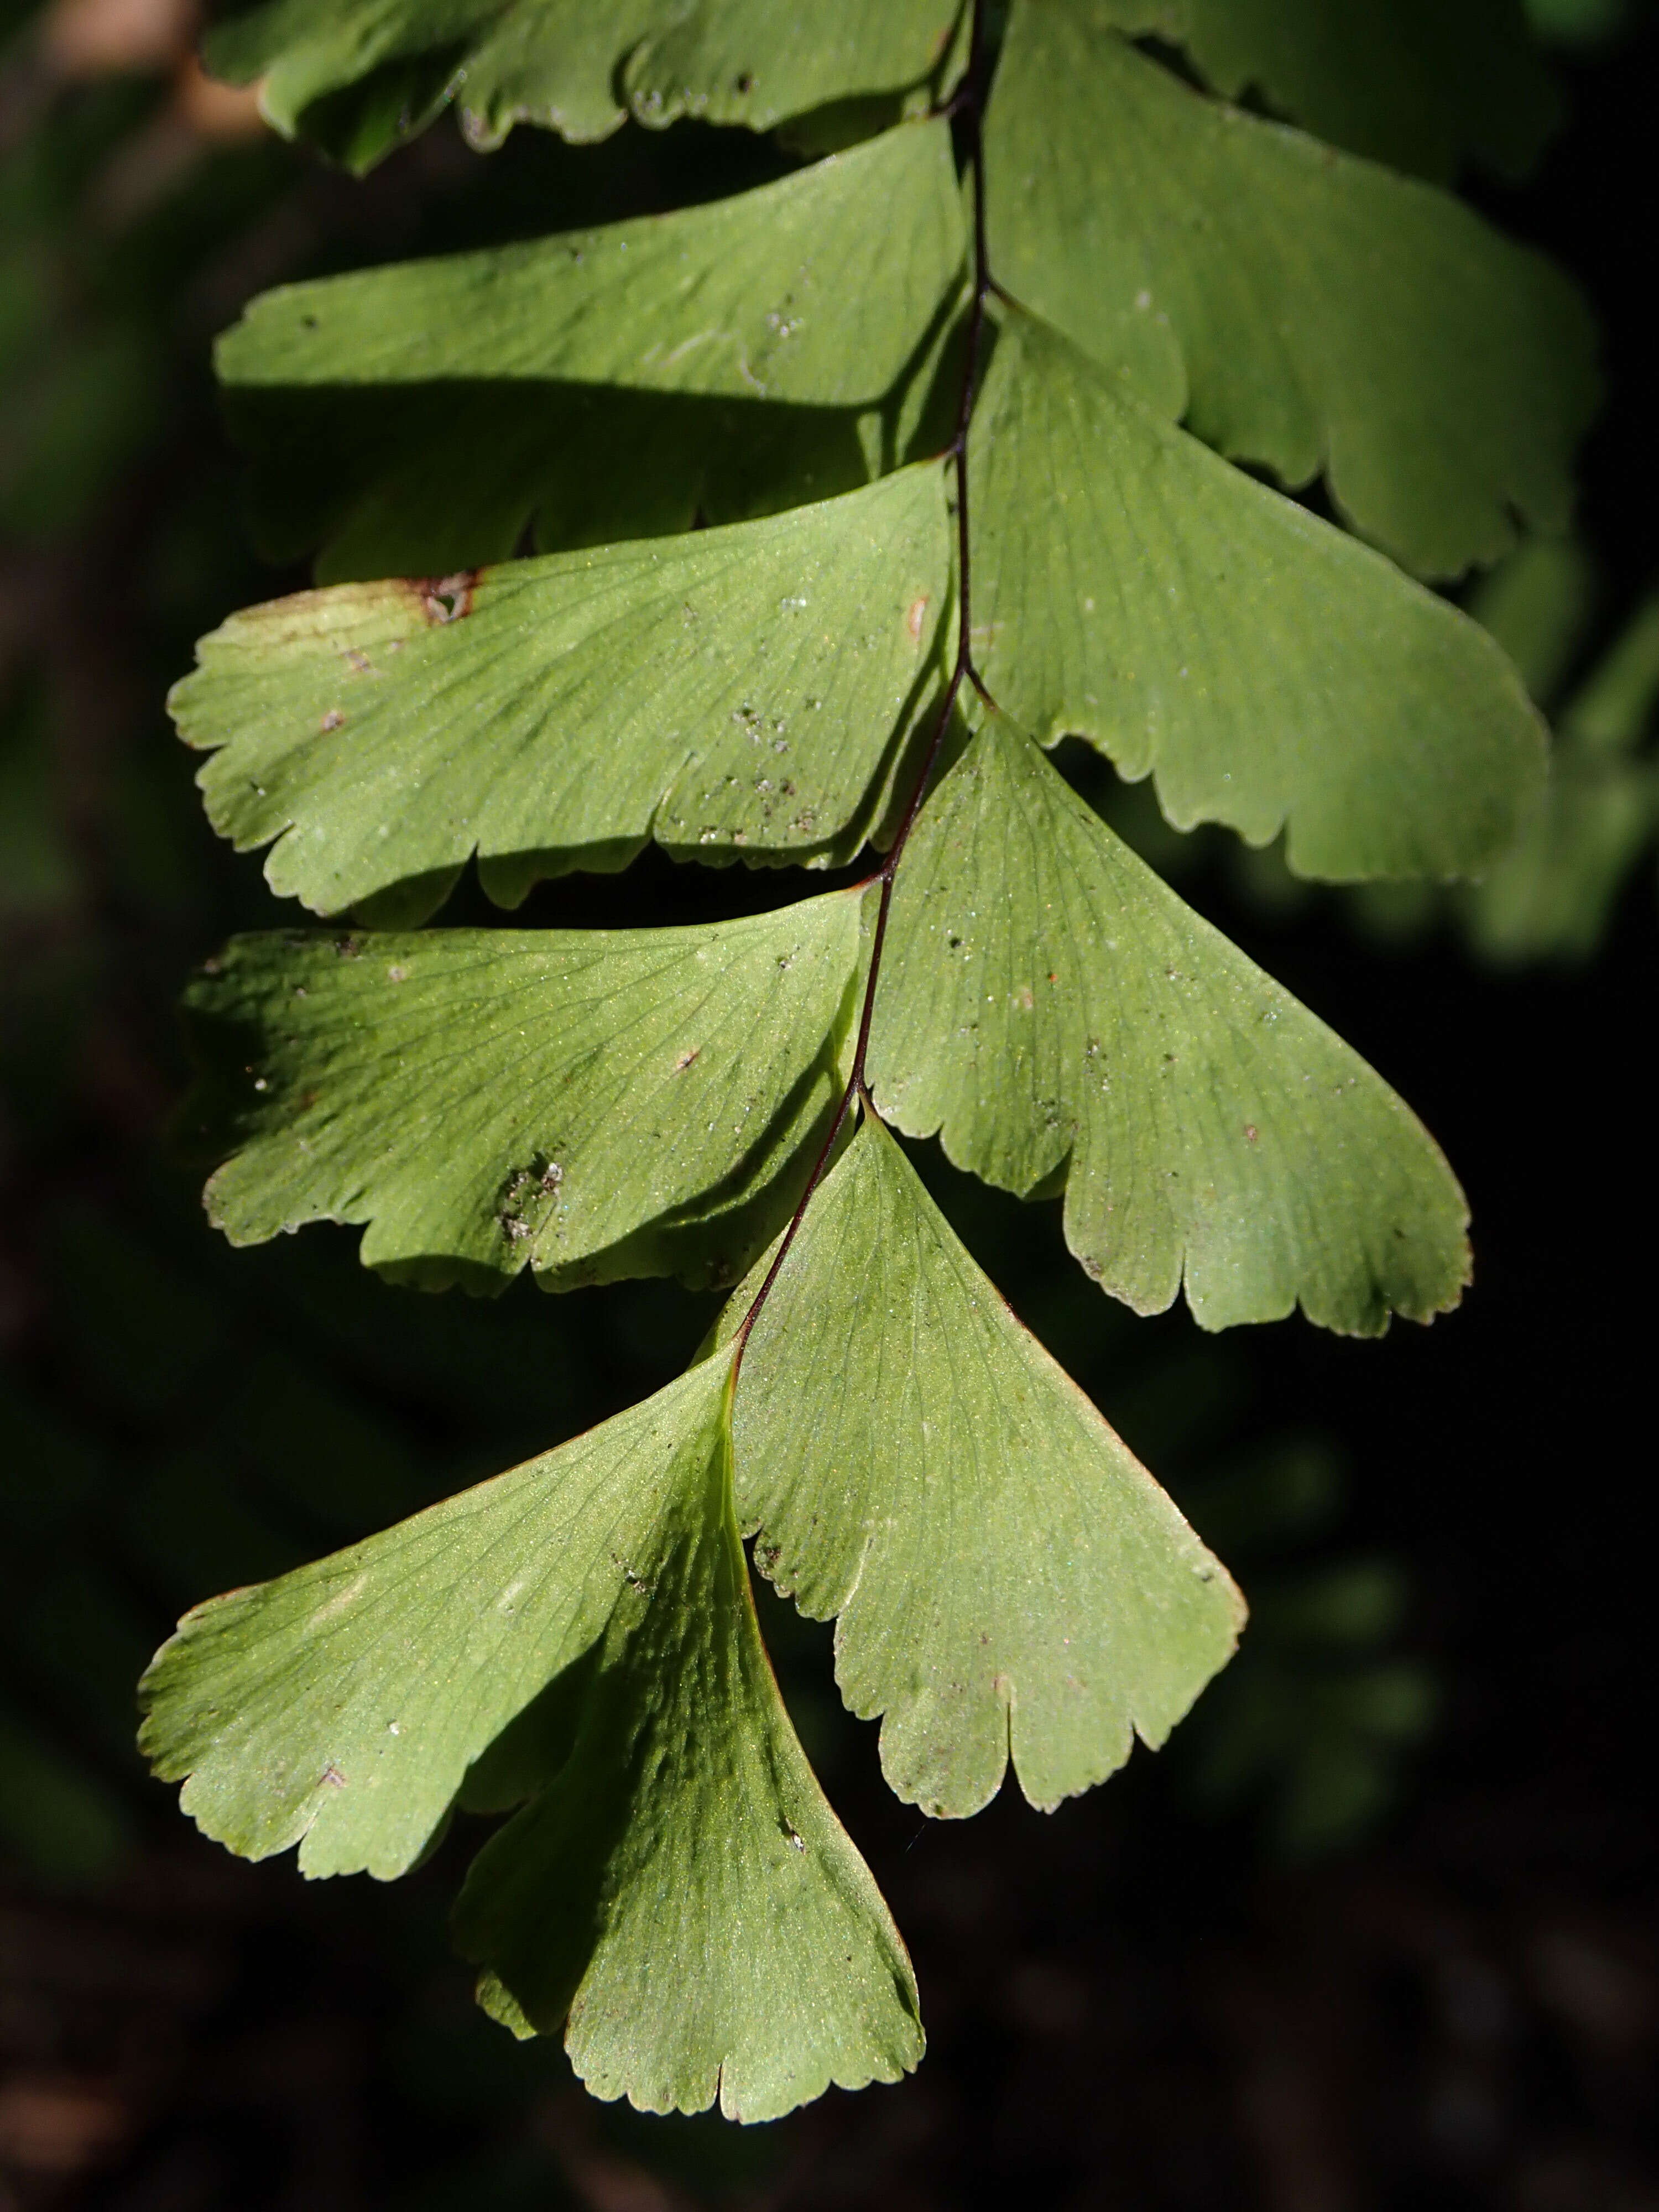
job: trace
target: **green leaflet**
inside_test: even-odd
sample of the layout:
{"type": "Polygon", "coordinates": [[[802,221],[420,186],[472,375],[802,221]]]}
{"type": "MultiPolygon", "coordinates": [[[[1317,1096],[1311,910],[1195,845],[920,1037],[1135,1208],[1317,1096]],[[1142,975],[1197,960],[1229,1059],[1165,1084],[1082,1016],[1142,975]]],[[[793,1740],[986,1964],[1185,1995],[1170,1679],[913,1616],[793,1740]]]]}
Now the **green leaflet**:
{"type": "MultiPolygon", "coordinates": [[[[566,2042],[574,2066],[594,2094],[657,2111],[720,2109],[732,2119],[766,2120],[818,2095],[832,2081],[850,2088],[897,2078],[920,2060],[922,2041],[910,1964],[868,1871],[822,1796],[783,1710],[760,1637],[731,1501],[729,1431],[723,1417],[715,1433],[703,1432],[700,1482],[689,1460],[649,1562],[639,1568],[613,1613],[567,1764],[474,1861],[454,1915],[460,1947],[489,1970],[481,1996],[488,2008],[520,2032],[555,2029],[569,2014],[566,2042]]],[[[725,1416],[729,1363],[712,1360],[725,1416]]]]}
{"type": "Polygon", "coordinates": [[[1255,90],[1278,112],[1352,151],[1445,181],[1467,150],[1506,176],[1519,176],[1531,165],[1556,118],[1558,103],[1516,0],[1103,0],[1096,18],[1129,33],[1149,33],[1184,47],[1212,89],[1231,100],[1255,90]]]}
{"type": "MultiPolygon", "coordinates": [[[[838,1617],[836,1670],[848,1706],[866,1718],[882,1713],[881,1765],[896,1793],[933,1814],[966,1816],[998,1791],[1010,1753],[1027,1798],[1045,1808],[1101,1781],[1127,1758],[1134,1735],[1157,1747],[1234,1648],[1243,1607],[1233,1583],[1084,1395],[1021,1326],[958,1242],[881,1122],[869,1118],[816,1196],[744,1352],[734,1415],[739,1517],[757,1531],[756,1563],[812,1618],[838,1617]]],[[[757,1288],[764,1259],[727,1305],[721,1334],[735,1330],[757,1288]]]]}
{"type": "Polygon", "coordinates": [[[514,905],[539,876],[626,865],[648,839],[697,856],[805,861],[846,856],[876,825],[909,729],[939,680],[933,643],[949,599],[951,546],[941,470],[928,463],[824,504],[719,531],[528,561],[450,579],[339,586],[240,612],[201,644],[199,671],[176,687],[170,704],[188,743],[217,748],[199,777],[213,824],[243,850],[279,838],[266,868],[273,889],[333,914],[401,884],[399,921],[433,911],[475,851],[486,890],[514,905]]]}
{"type": "Polygon", "coordinates": [[[220,342],[215,360],[222,380],[231,386],[413,384],[476,378],[617,385],[629,389],[824,406],[870,406],[888,392],[961,275],[964,239],[947,125],[943,121],[905,125],[762,188],[699,207],[516,245],[286,286],[261,295],[220,342]]]}
{"type": "Polygon", "coordinates": [[[833,7],[781,9],[775,0],[696,0],[645,40],[628,60],[623,76],[631,109],[644,123],[661,126],[685,115],[762,131],[833,103],[872,102],[902,94],[942,98],[954,82],[953,34],[964,11],[962,0],[837,0],[833,7]]]}
{"type": "Polygon", "coordinates": [[[210,1215],[235,1243],[252,1243],[319,1218],[364,1224],[363,1264],[393,1267],[434,1288],[458,1280],[495,1288],[528,1265],[553,1289],[631,1273],[678,1273],[704,1280],[732,1281],[792,1207],[840,1085],[835,1066],[859,954],[859,896],[843,891],[720,926],[631,931],[469,931],[337,939],[319,933],[240,937],[185,1000],[207,1074],[197,1118],[216,1150],[236,1148],[208,1185],[210,1215]]]}
{"type": "Polygon", "coordinates": [[[1449,197],[1200,97],[1105,29],[1096,0],[1051,6],[1016,0],[986,129],[991,260],[1000,282],[1170,416],[1227,455],[1267,465],[1293,486],[1324,471],[1334,498],[1358,529],[1419,574],[1448,576],[1494,559],[1515,540],[1518,517],[1546,531],[1563,526],[1570,507],[1568,459],[1596,398],[1589,321],[1574,290],[1547,262],[1505,241],[1449,197]]]}
{"type": "Polygon", "coordinates": [[[782,1709],[760,1644],[730,1498],[730,1365],[714,1359],[590,1433],[328,1559],[195,1609],[145,1675],[143,1748],[205,1832],[252,1857],[299,1845],[303,1872],[398,1875],[416,1860],[481,1753],[554,1676],[588,1653],[571,1763],[475,1863],[459,1906],[463,1938],[503,1977],[516,2004],[551,2030],[565,2018],[572,2063],[597,2092],[655,2109],[703,2109],[716,2094],[732,2118],[771,2118],[837,2082],[895,2079],[920,2058],[921,2039],[909,1962],[866,1869],[819,1793],[782,1709]],[[663,2003],[659,1976],[672,1960],[674,2002],[663,2003]]]}
{"type": "Polygon", "coordinates": [[[616,64],[638,35],[672,11],[672,0],[537,0],[511,7],[498,0],[267,0],[212,27],[204,41],[204,58],[212,73],[237,84],[260,81],[260,110],[283,136],[308,137],[361,176],[404,140],[423,130],[458,95],[461,129],[475,147],[495,147],[520,120],[540,124],[577,143],[605,138],[624,120],[611,90],[616,64]]]}
{"type": "Polygon", "coordinates": [[[862,0],[861,8],[804,15],[740,0],[270,0],[216,27],[204,47],[213,73],[242,84],[263,77],[261,107],[279,131],[313,137],[362,173],[455,99],[464,133],[480,149],[496,147],[518,122],[543,125],[578,143],[606,137],[625,119],[613,88],[625,70],[632,106],[653,124],[688,112],[760,129],[832,103],[927,99],[948,86],[947,53],[958,0],[862,0]]]}
{"type": "Polygon", "coordinates": [[[601,1638],[631,1575],[648,1577],[676,1492],[702,1483],[725,1386],[713,1362],[556,1450],[442,1502],[380,1534],[270,1583],[233,1591],[196,1607],[157,1654],[141,1686],[143,1749],[161,1779],[184,1781],[183,1808],[206,1833],[252,1859],[300,1845],[299,1866],[310,1877],[361,1872],[391,1880],[411,1867],[428,1844],[472,1764],[548,1683],[601,1638]]]}
{"type": "Polygon", "coordinates": [[[1139,1312],[1162,1310],[1183,1283],[1194,1316],[1207,1328],[1284,1316],[1298,1303],[1310,1320],[1347,1334],[1380,1334],[1391,1310],[1419,1320],[1454,1305],[1467,1279],[1466,1206],[1442,1156],[1405,1106],[1348,1048],[1176,898],[1078,798],[1023,732],[994,713],[928,802],[899,873],[870,1050],[871,1085],[883,1116],[912,1135],[939,1133],[950,1158],[999,1186],[1030,1194],[1065,1168],[1066,1241],[1090,1274],[1139,1312]]]}
{"type": "Polygon", "coordinates": [[[1297,873],[1334,879],[1469,872],[1509,845],[1542,789],[1544,728],[1507,659],[1478,625],[1403,576],[1388,561],[1244,475],[1153,414],[1063,340],[1015,312],[1007,316],[972,428],[975,654],[994,696],[1046,744],[1067,731],[1088,736],[1133,780],[1154,770],[1163,810],[1178,827],[1218,819],[1263,844],[1288,823],[1288,857],[1297,873]]]}
{"type": "Polygon", "coordinates": [[[531,523],[548,550],[690,529],[695,520],[730,521],[853,489],[949,436],[917,445],[963,274],[963,232],[946,125],[906,126],[766,187],[710,205],[514,246],[279,289],[258,299],[219,345],[216,362],[236,436],[256,456],[255,499],[266,550],[289,559],[325,541],[324,578],[439,573],[507,556],[531,523]]]}

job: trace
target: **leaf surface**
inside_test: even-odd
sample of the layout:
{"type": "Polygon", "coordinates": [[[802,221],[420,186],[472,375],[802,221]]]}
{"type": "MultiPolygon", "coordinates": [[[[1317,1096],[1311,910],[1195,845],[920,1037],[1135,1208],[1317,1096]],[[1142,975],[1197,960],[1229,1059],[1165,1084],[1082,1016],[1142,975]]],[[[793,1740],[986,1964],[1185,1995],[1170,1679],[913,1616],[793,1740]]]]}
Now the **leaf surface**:
{"type": "Polygon", "coordinates": [[[363,1264],[395,1267],[435,1288],[459,1279],[493,1288],[530,1265],[549,1287],[664,1271],[732,1281],[792,1206],[808,1164],[800,1159],[839,1091],[834,1067],[859,955],[858,895],[836,892],[772,914],[714,925],[639,931],[443,932],[336,939],[319,933],[240,937],[185,1001],[208,1078],[197,1111],[208,1141],[234,1151],[208,1185],[210,1216],[238,1244],[322,1219],[364,1224],[363,1264]]]}
{"type": "Polygon", "coordinates": [[[221,343],[216,359],[234,436],[255,457],[254,502],[262,546],[276,559],[294,559],[323,542],[322,580],[447,573],[510,556],[533,524],[535,544],[556,550],[740,520],[852,489],[948,440],[932,432],[939,354],[960,297],[964,239],[946,125],[901,129],[769,186],[704,207],[514,246],[284,288],[262,296],[221,343]]]}
{"type": "Polygon", "coordinates": [[[1571,505],[1570,456],[1596,398],[1589,319],[1571,286],[1545,260],[1503,240],[1449,196],[1199,96],[1109,31],[1092,7],[1016,2],[988,120],[986,150],[991,259],[1000,283],[1166,413],[1228,456],[1265,465],[1294,487],[1324,471],[1334,498],[1358,529],[1419,574],[1449,576],[1494,559],[1516,540],[1517,516],[1546,531],[1564,526],[1571,505]]]}
{"type": "Polygon", "coordinates": [[[949,598],[951,544],[941,469],[927,463],[823,505],[720,530],[513,563],[458,579],[334,586],[240,612],[202,643],[199,671],[174,689],[172,708],[188,743],[216,749],[200,776],[213,823],[242,850],[279,838],[266,868],[272,888],[331,914],[415,878],[403,919],[431,912],[475,851],[490,896],[515,904],[539,876],[626,865],[649,837],[688,856],[806,860],[855,851],[878,812],[905,734],[939,681],[933,642],[949,598]]]}
{"type": "MultiPolygon", "coordinates": [[[[964,1250],[882,1123],[870,1117],[815,1197],[745,1348],[733,1415],[741,1522],[757,1531],[756,1563],[812,1618],[838,1617],[836,1669],[847,1704],[864,1718],[883,1714],[882,1768],[896,1794],[935,1815],[969,1816],[996,1795],[1011,1754],[1025,1796],[1045,1809],[1102,1780],[1127,1759],[1135,1735],[1157,1747],[1234,1648],[1243,1606],[1230,1578],[1086,1398],[1022,1326],[964,1250]]],[[[735,1331],[759,1285],[764,1259],[729,1303],[721,1331],[735,1331]]]]}
{"type": "Polygon", "coordinates": [[[1557,118],[1557,100],[1516,0],[1104,0],[1096,17],[1127,33],[1150,34],[1184,48],[1212,89],[1228,100],[1258,92],[1279,113],[1355,152],[1442,180],[1450,178],[1466,151],[1508,177],[1525,173],[1557,118]]]}
{"type": "Polygon", "coordinates": [[[954,421],[953,351],[963,336],[959,296],[943,301],[893,386],[872,405],[816,406],[524,379],[452,378],[425,383],[230,386],[224,398],[233,437],[252,459],[251,503],[260,550],[285,562],[315,553],[318,582],[449,574],[533,550],[552,552],[740,521],[852,490],[949,444],[954,421]]]}
{"type": "Polygon", "coordinates": [[[1166,423],[1064,340],[1017,312],[1006,319],[972,427],[975,655],[994,696],[1046,744],[1067,731],[1089,737],[1132,780],[1154,771],[1163,810],[1178,827],[1217,819],[1263,844],[1288,823],[1288,858],[1297,873],[1333,879],[1468,872],[1508,846],[1542,788],[1546,732],[1514,671],[1485,631],[1376,554],[1221,460],[1195,439],[1166,423]]]}
{"type": "Polygon", "coordinates": [[[406,263],[279,288],[258,297],[219,343],[215,363],[231,387],[425,384],[474,378],[611,385],[636,390],[826,406],[868,405],[887,393],[961,275],[965,240],[947,124],[942,120],[903,125],[765,186],[697,207],[485,251],[406,263]]]}
{"type": "Polygon", "coordinates": [[[838,2084],[851,2088],[897,2078],[921,2058],[921,2037],[910,1964],[868,1871],[822,1796],[786,1715],[758,1632],[731,1499],[726,1359],[712,1359],[721,1418],[700,1431],[701,1460],[686,1455],[649,1559],[633,1573],[611,1618],[567,1763],[474,1861],[454,1916],[460,1946],[489,1970],[484,2003],[514,2027],[553,2031],[565,2018],[571,2063],[594,2094],[659,2112],[704,2110],[716,2100],[732,2119],[769,2119],[838,2084]]]}
{"type": "MultiPolygon", "coordinates": [[[[448,101],[458,63],[488,40],[499,0],[266,0],[211,27],[204,40],[203,58],[213,76],[239,85],[258,82],[260,112],[282,135],[319,137],[358,174],[369,169],[404,137],[427,125],[448,101]],[[385,94],[401,90],[407,102],[402,113],[386,114],[385,94]]],[[[543,81],[550,108],[562,113],[570,138],[602,137],[620,121],[605,81],[611,16],[624,17],[624,6],[604,10],[600,37],[582,39],[576,27],[596,13],[580,0],[546,0],[541,12],[566,35],[561,60],[543,81]]],[[[661,0],[643,0],[642,12],[661,0]]]]}
{"type": "Polygon", "coordinates": [[[684,116],[762,131],[833,103],[870,100],[906,93],[943,94],[951,88],[952,34],[963,11],[962,0],[839,0],[833,8],[781,9],[775,0],[698,0],[646,36],[628,61],[623,74],[632,111],[647,124],[662,125],[684,116]]]}
{"type": "Polygon", "coordinates": [[[521,121],[551,128],[577,143],[605,138],[625,119],[616,90],[625,64],[633,106],[649,122],[690,112],[757,129],[835,102],[896,100],[943,90],[957,0],[870,0],[818,15],[794,14],[741,0],[270,0],[215,27],[205,46],[212,72],[239,84],[261,80],[261,109],[283,133],[315,137],[362,173],[455,99],[464,133],[475,147],[494,148],[521,121]]]}
{"type": "Polygon", "coordinates": [[[726,1387],[718,1363],[705,1363],[639,1405],[535,1460],[449,1498],[375,1536],[273,1581],[219,1596],[193,1609],[153,1660],[139,1692],[146,1716],[140,1745],[161,1778],[185,1782],[181,1804],[205,1832],[246,1857],[262,1858],[298,1844],[301,1870],[313,1877],[365,1871],[386,1880],[408,1870],[426,1847],[471,1763],[550,1681],[602,1637],[630,1575],[649,1574],[676,1492],[702,1482],[726,1387]]]}
{"type": "Polygon", "coordinates": [[[1455,1304],[1468,1275],[1465,1204],[1442,1156],[1409,1111],[1352,1051],[1177,899],[1073,793],[1039,750],[1005,715],[993,714],[924,808],[898,878],[870,1050],[872,1091],[884,1117],[915,1137],[939,1133],[951,1159],[998,1186],[1029,1194],[1066,1169],[1066,1237],[1086,1271],[1139,1312],[1163,1310],[1183,1283],[1195,1318],[1209,1328],[1285,1316],[1298,1303],[1310,1320],[1347,1334],[1380,1334],[1391,1310],[1421,1320],[1455,1304]]]}

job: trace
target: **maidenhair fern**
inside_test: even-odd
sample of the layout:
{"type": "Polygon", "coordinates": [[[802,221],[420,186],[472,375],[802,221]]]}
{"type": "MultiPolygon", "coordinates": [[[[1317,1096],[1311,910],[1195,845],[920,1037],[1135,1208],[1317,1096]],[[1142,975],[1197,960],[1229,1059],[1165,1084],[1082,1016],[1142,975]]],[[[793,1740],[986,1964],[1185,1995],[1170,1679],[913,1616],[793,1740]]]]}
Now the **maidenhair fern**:
{"type": "Polygon", "coordinates": [[[754,2119],[913,2067],[923,2041],[900,1936],[797,1744],[761,1644],[744,1557],[836,1631],[837,1677],[901,1796],[939,1816],[976,1812],[1006,1777],[1048,1808],[1164,1740],[1234,1646],[1241,1597],[1151,1477],[1006,1309],[921,1188],[900,1134],[1024,1197],[1062,1196],[1069,1247],[1101,1287],[1145,1313],[1186,1295],[1208,1328],[1288,1316],[1359,1334],[1452,1307],[1468,1277],[1463,1199],[1430,1137],[1368,1066],[1170,890],[1071,788],[1044,749],[1072,732],[1155,787],[1176,825],[1218,821],[1325,880],[1475,875],[1515,839],[1542,786],[1542,725],[1492,637],[1429,588],[1567,519],[1569,455],[1594,393],[1585,319],[1563,281],[1441,188],[1464,155],[1518,169],[1548,127],[1548,94],[1502,0],[1016,0],[1006,13],[948,0],[268,0],[215,34],[216,66],[262,82],[269,115],[362,167],[451,101],[478,145],[528,118],[580,139],[685,115],[783,133],[802,165],[738,197],[610,228],[287,288],[255,302],[219,353],[239,426],[330,584],[231,618],[174,696],[215,824],[331,926],[237,939],[191,988],[213,1218],[240,1243],[320,1219],[362,1224],[363,1261],[423,1286],[499,1287],[526,1267],[549,1289],[650,1273],[735,1289],[690,1370],[603,1426],[344,1552],[191,1613],[146,1676],[146,1749],[208,1833],[255,1857],[296,1845],[305,1872],[400,1875],[462,1809],[512,1815],[474,1859],[455,1918],[487,2008],[519,2033],[558,2033],[596,2094],[754,2119]],[[559,873],[624,868],[652,839],[681,860],[874,871],[764,915],[688,928],[422,930],[469,866],[502,906],[559,873]]]}

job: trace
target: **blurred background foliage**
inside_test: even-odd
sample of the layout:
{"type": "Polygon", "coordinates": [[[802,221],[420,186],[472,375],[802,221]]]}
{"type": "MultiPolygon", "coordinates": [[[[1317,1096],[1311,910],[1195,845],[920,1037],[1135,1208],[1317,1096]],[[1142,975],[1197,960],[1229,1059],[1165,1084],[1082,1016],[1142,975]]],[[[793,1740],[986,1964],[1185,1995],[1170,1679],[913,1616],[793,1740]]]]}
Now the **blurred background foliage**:
{"type": "MultiPolygon", "coordinates": [[[[1624,1255],[1653,1233],[1650,1112],[1637,1054],[1653,1007],[1659,673],[1649,133],[1659,36],[1636,0],[1532,0],[1569,92],[1570,123],[1534,183],[1486,204],[1575,269],[1607,325],[1610,404],[1589,450],[1580,538],[1527,545],[1468,599],[1513,653],[1559,732],[1548,806],[1484,887],[1318,890],[1217,831],[1182,838],[1081,747],[1064,765],[1182,891],[1370,1054],[1444,1140],[1476,1203],[1480,1285],[1464,1317],[1358,1348],[1285,1329],[1208,1340],[1178,1314],[1140,1323],[1102,1300],[1064,1255],[1054,1207],[1022,1207],[921,1157],[931,1185],[995,1279],[1236,1569],[1254,1608],[1243,1653],[1162,1758],[1046,1820],[1011,1800],[963,1827],[933,1826],[891,1800],[830,1677],[830,1634],[761,1590],[764,1626],[803,1738],[914,1942],[934,2050],[917,2081],[749,2133],[591,2106],[553,2049],[517,2046],[474,2011],[442,1917],[477,1821],[407,1884],[303,1886],[287,1865],[246,1869],[201,1844],[136,1762],[132,1683],[185,1606],[358,1535],[611,1413],[674,1372],[703,1333],[708,1304],[659,1284],[479,1304],[386,1289],[334,1231],[234,1255],[210,1236],[167,1125],[187,1075],[172,1009],[182,978],[228,932],[286,916],[207,831],[161,698],[225,611],[307,580],[255,556],[207,365],[210,341],[254,291],[292,276],[635,213],[738,187],[777,156],[733,133],[633,131],[580,152],[526,131],[485,161],[441,126],[355,184],[264,133],[251,100],[200,76],[191,0],[57,0],[0,15],[0,2207],[242,2208],[965,2204],[1516,2207],[1525,2212],[1644,2212],[1659,2204],[1651,2073],[1659,2017],[1650,1818],[1641,1808],[1631,1460],[1615,1429],[1643,1313],[1617,1300],[1624,1255]]],[[[629,875],[627,918],[687,919],[788,889],[651,857],[629,875]]],[[[620,919],[619,885],[570,882],[538,893],[531,919],[620,919]]]]}

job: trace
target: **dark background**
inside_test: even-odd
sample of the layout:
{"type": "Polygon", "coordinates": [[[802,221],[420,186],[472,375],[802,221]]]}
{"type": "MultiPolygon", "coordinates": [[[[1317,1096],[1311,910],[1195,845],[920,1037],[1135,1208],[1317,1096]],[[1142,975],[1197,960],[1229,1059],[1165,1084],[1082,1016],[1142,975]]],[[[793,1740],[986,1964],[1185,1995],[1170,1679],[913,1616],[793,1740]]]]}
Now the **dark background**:
{"type": "MultiPolygon", "coordinates": [[[[208,343],[252,292],[291,276],[628,212],[742,182],[754,151],[684,131],[579,155],[526,131],[485,163],[440,128],[358,185],[250,131],[245,108],[191,75],[185,17],[155,1],[13,17],[0,35],[0,2212],[462,2207],[1079,2206],[1659,2212],[1659,1948],[1653,1850],[1648,1399],[1653,1117],[1640,1041],[1653,1024],[1656,899],[1651,853],[1628,883],[1593,962],[1504,970],[1475,963],[1445,921],[1390,936],[1334,894],[1273,900],[1219,836],[1190,841],[1181,887],[1369,1056],[1423,1115],[1462,1174],[1476,1213],[1477,1284],[1457,1317],[1355,1346],[1294,1324],[1206,1340],[1179,1314],[1140,1324],[1103,1301],[1064,1258],[1053,1207],[1020,1208],[923,1164],[994,1276],[1239,1571],[1255,1616],[1242,1656],[1164,1754],[1047,1818],[1009,1792],[974,1823],[929,1824],[891,1798],[829,1679],[826,1637],[763,1593],[763,1618],[801,1733],[914,1948],[932,2048],[917,2078],[753,2130],[644,2118],[586,2100],[556,2048],[515,2045],[474,2010],[443,1921],[478,1823],[405,1883],[303,1885],[287,1861],[248,1869],[199,1839],[131,1751],[132,1680],[183,1605],[331,1547],[594,1420],[665,1380],[702,1334],[708,1304],[659,1285],[483,1305],[384,1289],[332,1231],[234,1255],[210,1237],[166,1128],[186,1073],[171,1006],[185,973],[228,930],[277,919],[257,871],[214,843],[161,707],[196,637],[233,607],[304,580],[255,561],[208,376],[208,343]]],[[[1601,574],[1587,660],[1655,580],[1659,477],[1652,118],[1659,104],[1659,33],[1648,20],[1559,58],[1571,119],[1534,180],[1483,204],[1577,273],[1607,330],[1609,402],[1584,456],[1583,528],[1601,574]]],[[[530,917],[672,919],[793,886],[676,869],[657,855],[619,884],[549,890],[530,917]]]]}

